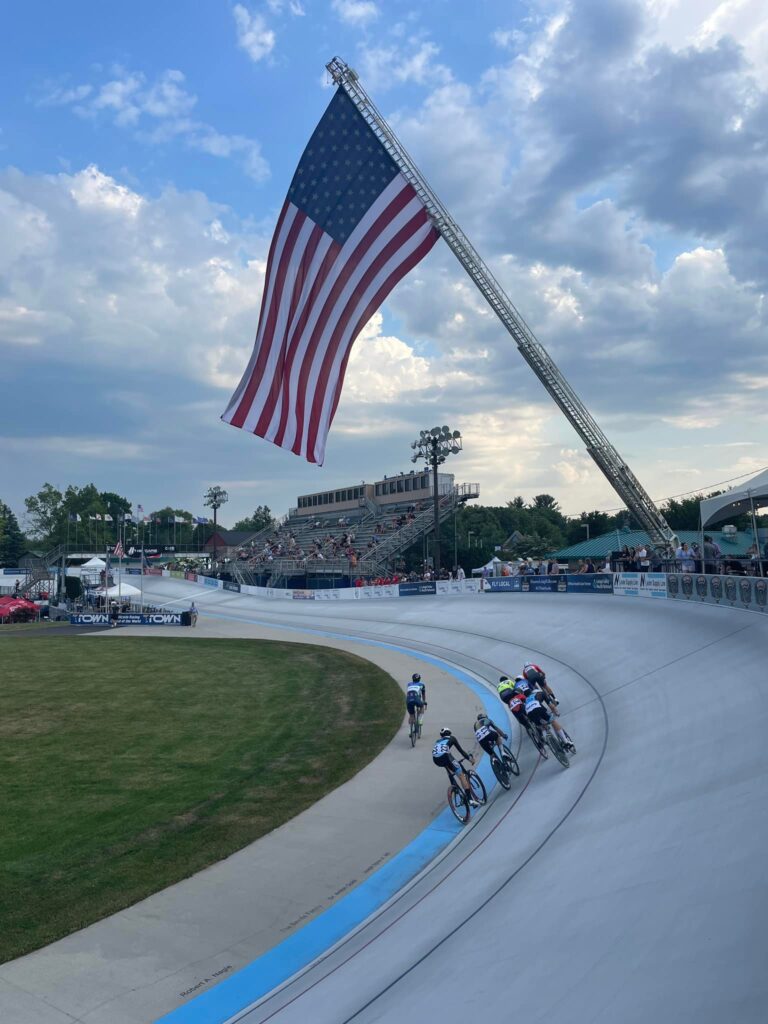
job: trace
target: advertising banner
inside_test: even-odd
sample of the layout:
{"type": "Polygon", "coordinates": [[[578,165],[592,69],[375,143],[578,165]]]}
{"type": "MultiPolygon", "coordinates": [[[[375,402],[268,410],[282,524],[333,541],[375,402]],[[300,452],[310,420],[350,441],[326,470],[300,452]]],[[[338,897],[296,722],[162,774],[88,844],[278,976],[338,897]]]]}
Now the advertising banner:
{"type": "Polygon", "coordinates": [[[183,575],[185,579],[192,582],[198,582],[198,575],[193,572],[187,572],[183,575]]]}
{"type": "Polygon", "coordinates": [[[568,593],[613,593],[613,574],[603,573],[597,574],[570,574],[566,576],[567,586],[566,588],[568,593]]]}
{"type": "MultiPolygon", "coordinates": [[[[181,626],[182,622],[181,613],[119,613],[118,620],[118,625],[168,625],[181,626]]],[[[70,616],[70,624],[79,625],[106,625],[110,623],[110,616],[103,613],[83,613],[70,616]]]]}
{"type": "Polygon", "coordinates": [[[436,594],[456,594],[479,593],[481,580],[451,580],[447,581],[439,580],[436,583],[436,594]]]}
{"type": "Polygon", "coordinates": [[[241,588],[239,583],[231,581],[223,581],[223,589],[229,591],[233,592],[240,593],[241,588]]]}
{"type": "Polygon", "coordinates": [[[31,571],[27,568],[4,568],[2,571],[4,575],[19,575],[19,576],[28,574],[31,571]]]}
{"type": "Polygon", "coordinates": [[[565,592],[567,589],[567,582],[565,577],[555,576],[551,577],[547,576],[520,576],[521,592],[565,592]]]}
{"type": "Polygon", "coordinates": [[[522,588],[521,585],[522,577],[518,576],[516,577],[489,577],[482,581],[483,590],[489,592],[520,592],[522,588]]]}
{"type": "Polygon", "coordinates": [[[295,589],[291,592],[293,600],[314,600],[316,591],[304,589],[295,589]]]}
{"type": "Polygon", "coordinates": [[[651,598],[667,598],[667,578],[665,573],[622,572],[613,574],[613,593],[619,596],[637,596],[651,598]]]}
{"type": "Polygon", "coordinates": [[[712,604],[721,604],[756,611],[765,612],[768,589],[768,580],[763,578],[713,575],[668,574],[666,578],[667,596],[672,599],[694,600],[712,604]]]}
{"type": "MultiPolygon", "coordinates": [[[[435,581],[419,581],[415,582],[409,582],[398,584],[397,588],[399,596],[409,596],[432,595],[436,594],[436,586],[435,581]]],[[[379,588],[370,588],[374,590],[379,588]]]]}
{"type": "Polygon", "coordinates": [[[171,570],[170,573],[171,578],[181,579],[184,578],[184,572],[180,570],[171,570]]]}
{"type": "Polygon", "coordinates": [[[220,581],[214,578],[205,576],[207,577],[203,577],[203,582],[205,586],[215,587],[219,586],[220,581]]]}

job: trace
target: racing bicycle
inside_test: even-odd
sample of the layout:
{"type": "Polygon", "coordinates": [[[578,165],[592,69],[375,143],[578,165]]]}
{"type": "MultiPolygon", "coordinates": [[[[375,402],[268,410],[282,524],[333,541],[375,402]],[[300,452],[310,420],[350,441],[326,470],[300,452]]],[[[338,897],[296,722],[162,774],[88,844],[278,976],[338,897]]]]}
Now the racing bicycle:
{"type": "Polygon", "coordinates": [[[520,768],[517,760],[507,745],[505,743],[500,744],[501,752],[497,753],[498,748],[494,748],[494,752],[490,756],[491,767],[497,779],[502,787],[506,790],[511,789],[511,776],[518,776],[520,773],[520,768]]]}
{"type": "MultiPolygon", "coordinates": [[[[448,803],[452,812],[460,823],[465,824],[470,818],[470,806],[466,792],[456,779],[455,773],[450,773],[451,785],[448,790],[448,803]]],[[[483,806],[487,800],[487,792],[480,776],[474,771],[465,767],[463,758],[460,758],[459,763],[463,772],[468,779],[472,797],[483,806]]]]}
{"type": "Polygon", "coordinates": [[[550,723],[545,723],[545,725],[537,727],[542,743],[546,743],[547,746],[561,765],[565,768],[570,767],[570,761],[564,745],[559,736],[550,723]]]}
{"type": "Polygon", "coordinates": [[[421,738],[422,733],[423,713],[427,705],[426,703],[421,707],[416,708],[414,715],[414,720],[410,723],[409,730],[409,736],[412,747],[414,747],[417,739],[421,738]]]}

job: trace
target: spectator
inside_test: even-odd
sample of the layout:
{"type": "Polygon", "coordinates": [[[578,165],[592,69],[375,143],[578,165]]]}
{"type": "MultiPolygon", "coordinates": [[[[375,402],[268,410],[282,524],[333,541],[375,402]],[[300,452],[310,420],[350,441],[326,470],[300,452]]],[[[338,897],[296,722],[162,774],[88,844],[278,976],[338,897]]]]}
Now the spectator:
{"type": "Polygon", "coordinates": [[[461,566],[458,566],[455,571],[456,579],[461,581],[465,580],[465,572],[461,566]]]}
{"type": "Polygon", "coordinates": [[[650,569],[650,562],[647,549],[644,543],[641,544],[637,552],[637,558],[639,571],[644,572],[648,572],[650,569]]]}
{"type": "Polygon", "coordinates": [[[675,556],[678,563],[679,569],[683,572],[695,572],[695,566],[692,554],[686,542],[682,542],[675,552],[675,556]]]}
{"type": "Polygon", "coordinates": [[[717,550],[710,535],[705,535],[703,543],[704,565],[704,573],[711,573],[715,572],[715,563],[717,556],[717,550]]]}
{"type": "Polygon", "coordinates": [[[194,627],[197,623],[198,615],[198,611],[194,601],[192,601],[190,607],[189,611],[190,617],[190,625],[194,627]]]}

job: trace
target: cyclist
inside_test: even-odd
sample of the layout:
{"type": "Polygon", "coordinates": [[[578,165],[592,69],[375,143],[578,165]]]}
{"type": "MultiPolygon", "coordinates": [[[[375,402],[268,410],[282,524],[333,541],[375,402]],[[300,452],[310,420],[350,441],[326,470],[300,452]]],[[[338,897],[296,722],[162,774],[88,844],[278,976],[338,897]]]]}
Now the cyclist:
{"type": "Polygon", "coordinates": [[[474,726],[476,740],[483,750],[490,756],[497,752],[501,759],[503,755],[501,747],[501,739],[508,740],[508,735],[486,715],[482,713],[477,716],[474,726]]]}
{"type": "Polygon", "coordinates": [[[525,713],[529,721],[538,727],[542,733],[544,728],[547,723],[551,724],[567,751],[575,754],[575,747],[569,735],[557,720],[555,714],[547,705],[545,696],[539,691],[532,690],[525,700],[525,713]]]}
{"type": "Polygon", "coordinates": [[[507,675],[502,675],[499,679],[497,690],[500,700],[504,703],[508,705],[515,691],[515,684],[507,675]]]}
{"type": "Polygon", "coordinates": [[[464,790],[470,805],[475,808],[480,805],[473,798],[466,769],[451,757],[451,748],[455,747],[461,756],[474,763],[473,756],[465,752],[458,741],[449,728],[441,728],[440,737],[433,746],[433,762],[438,766],[445,768],[451,781],[455,779],[464,790]]]}
{"type": "Polygon", "coordinates": [[[416,708],[420,710],[427,707],[425,684],[421,682],[420,674],[414,673],[411,681],[406,688],[406,706],[408,715],[409,725],[414,724],[416,708]]]}
{"type": "Polygon", "coordinates": [[[535,663],[530,662],[526,662],[523,667],[523,675],[528,682],[540,689],[551,698],[550,703],[554,702],[555,705],[559,705],[559,701],[555,697],[554,693],[546,680],[546,675],[543,669],[535,663]]]}

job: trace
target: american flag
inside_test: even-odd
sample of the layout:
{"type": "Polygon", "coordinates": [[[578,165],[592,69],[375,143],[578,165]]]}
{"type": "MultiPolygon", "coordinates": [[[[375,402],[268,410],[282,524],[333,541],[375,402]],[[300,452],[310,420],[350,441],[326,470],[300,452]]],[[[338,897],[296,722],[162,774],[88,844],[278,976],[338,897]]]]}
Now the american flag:
{"type": "Polygon", "coordinates": [[[418,197],[344,91],[339,88],[318,125],[300,161],[279,216],[268,259],[258,330],[250,361],[222,419],[316,463],[323,464],[327,436],[337,408],[350,351],[357,335],[393,288],[427,254],[439,237],[418,197]]]}
{"type": "Polygon", "coordinates": [[[115,545],[113,553],[115,558],[121,559],[125,557],[123,545],[119,539],[115,545]]]}

